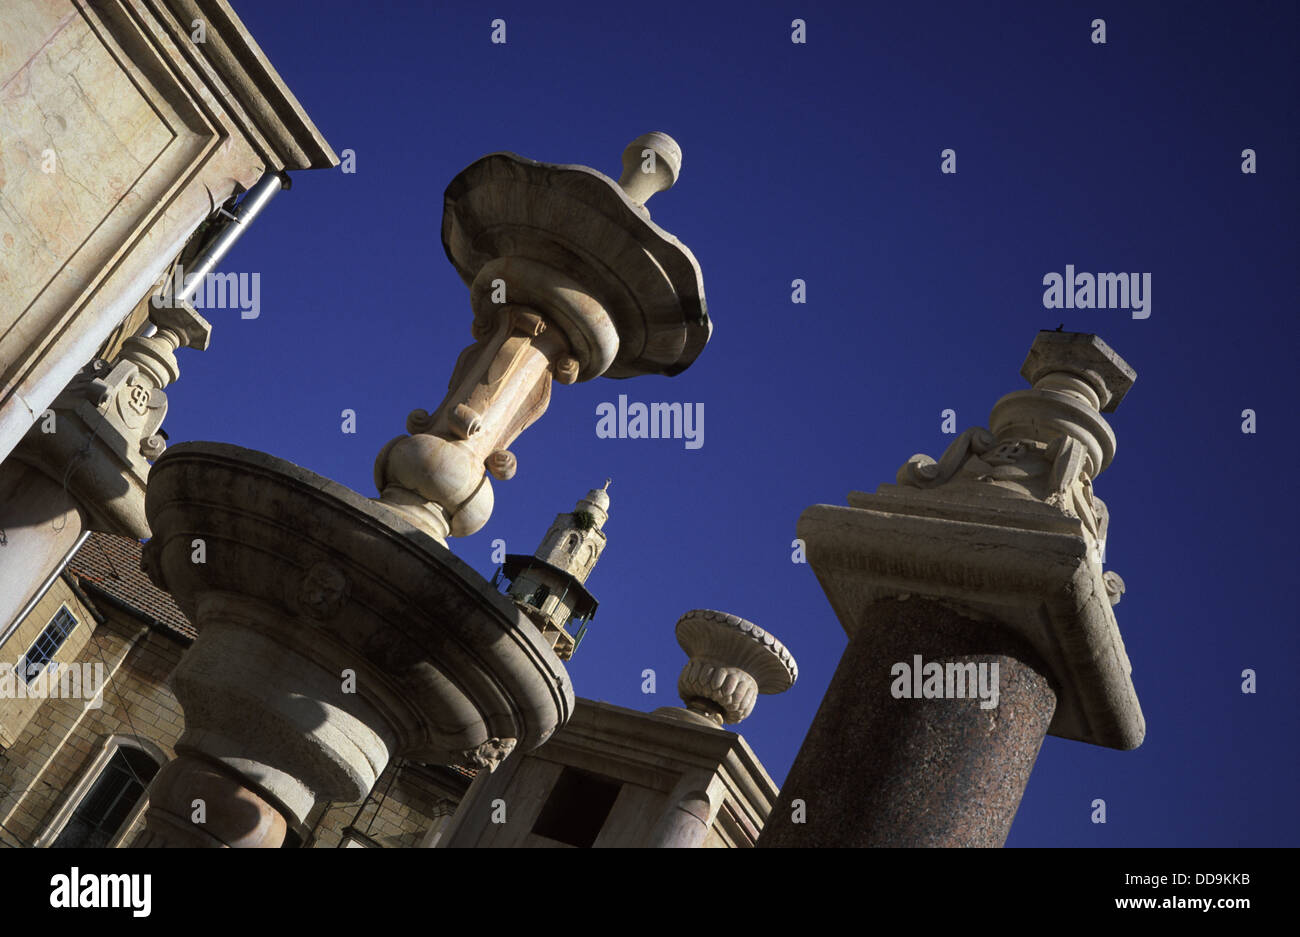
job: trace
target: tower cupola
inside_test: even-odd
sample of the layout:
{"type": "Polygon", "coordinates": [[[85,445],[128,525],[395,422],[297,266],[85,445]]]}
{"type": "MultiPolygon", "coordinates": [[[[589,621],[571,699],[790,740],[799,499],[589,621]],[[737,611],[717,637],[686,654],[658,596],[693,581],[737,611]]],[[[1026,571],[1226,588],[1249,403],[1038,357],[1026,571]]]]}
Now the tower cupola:
{"type": "Polygon", "coordinates": [[[509,580],[506,593],[540,630],[562,660],[568,660],[576,649],[599,605],[584,585],[606,545],[607,538],[603,528],[609,517],[609,478],[602,488],[594,488],[578,501],[573,511],[558,515],[533,555],[508,554],[496,581],[509,580]],[[570,626],[577,623],[577,631],[572,634],[570,626]]]}

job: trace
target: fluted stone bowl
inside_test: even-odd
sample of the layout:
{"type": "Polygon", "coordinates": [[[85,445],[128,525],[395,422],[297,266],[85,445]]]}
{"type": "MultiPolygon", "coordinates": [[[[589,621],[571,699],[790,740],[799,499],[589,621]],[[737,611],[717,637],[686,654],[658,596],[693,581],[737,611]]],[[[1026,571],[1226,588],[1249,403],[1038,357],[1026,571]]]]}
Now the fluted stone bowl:
{"type": "MultiPolygon", "coordinates": [[[[605,308],[618,339],[612,362],[583,363],[582,379],[600,374],[621,379],[643,374],[676,375],[691,365],[708,341],[713,327],[708,316],[699,264],[686,245],[651,221],[645,209],[636,203],[610,178],[586,166],[542,163],[503,151],[479,159],[456,176],[445,191],[442,239],[447,255],[466,284],[472,286],[486,264],[506,258],[518,258],[550,267],[579,283],[605,308]]],[[[586,344],[586,336],[573,335],[575,348],[586,344]]]]}
{"type": "MultiPolygon", "coordinates": [[[[264,659],[228,663],[208,662],[194,678],[259,707],[270,731],[293,745],[304,731],[318,735],[326,761],[376,761],[374,753],[354,754],[326,724],[337,711],[372,728],[372,735],[353,731],[349,738],[377,738],[388,753],[432,763],[458,763],[492,767],[512,749],[529,750],[541,744],[566,722],[575,705],[567,670],[536,629],[511,603],[451,552],[385,506],[315,473],[264,453],[224,444],[195,441],[171,447],[151,468],[145,508],[154,534],[143,552],[150,579],[173,595],[200,633],[186,657],[202,659],[207,616],[226,647],[277,648],[260,654],[284,655],[285,664],[268,667],[264,659]],[[238,667],[267,670],[260,688],[241,683],[238,667]],[[355,691],[349,698],[338,675],[353,671],[355,691]]],[[[246,738],[238,706],[193,697],[187,707],[204,708],[205,728],[229,738],[246,738]]],[[[264,762],[277,755],[263,750],[254,756],[264,762]]]]}
{"type": "Polygon", "coordinates": [[[721,611],[696,609],[682,615],[675,628],[677,640],[690,659],[679,677],[678,691],[686,705],[728,724],[740,723],[752,712],[757,695],[785,692],[797,681],[797,664],[788,649],[772,635],[748,620],[721,611]]]}

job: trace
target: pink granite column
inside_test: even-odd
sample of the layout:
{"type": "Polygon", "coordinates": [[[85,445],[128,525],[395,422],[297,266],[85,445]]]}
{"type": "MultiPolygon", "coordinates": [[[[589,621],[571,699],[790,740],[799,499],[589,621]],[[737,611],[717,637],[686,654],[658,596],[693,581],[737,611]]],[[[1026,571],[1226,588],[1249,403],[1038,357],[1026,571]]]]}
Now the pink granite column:
{"type": "Polygon", "coordinates": [[[1036,654],[1006,629],[969,620],[939,603],[912,599],[877,603],[863,617],[870,622],[849,644],[757,845],[762,846],[864,847],[1003,846],[1056,707],[1056,695],[1036,654]],[[891,667],[901,662],[911,665],[917,654],[926,662],[998,664],[998,705],[985,710],[978,698],[950,699],[893,698],[891,667]],[[803,800],[802,823],[795,822],[794,800],[803,800]]]}
{"type": "Polygon", "coordinates": [[[850,643],[758,845],[998,846],[1004,843],[1045,734],[1123,750],[1140,746],[1146,728],[1114,611],[1126,587],[1116,572],[1103,568],[1110,513],[1095,489],[1096,478],[1113,462],[1117,439],[1102,414],[1115,411],[1137,374],[1098,335],[1040,331],[1020,371],[1032,388],[1008,393],[991,408],[988,428],[971,427],[953,439],[940,460],[914,454],[876,493],[850,492],[847,506],[817,505],[805,510],[797,526],[810,564],[850,643]],[[977,693],[961,686],[962,677],[984,677],[977,693]]]}

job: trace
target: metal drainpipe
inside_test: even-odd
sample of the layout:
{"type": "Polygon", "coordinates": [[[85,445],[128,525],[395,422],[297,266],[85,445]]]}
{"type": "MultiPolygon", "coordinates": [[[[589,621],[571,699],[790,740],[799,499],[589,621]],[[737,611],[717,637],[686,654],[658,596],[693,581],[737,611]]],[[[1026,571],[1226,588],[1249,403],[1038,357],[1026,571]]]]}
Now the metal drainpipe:
{"type": "MultiPolygon", "coordinates": [[[[229,219],[210,244],[196,259],[196,265],[190,273],[181,272],[183,279],[179,291],[175,291],[175,282],[169,284],[168,292],[172,294],[171,304],[178,304],[187,300],[201,287],[206,276],[213,271],[264,208],[279,191],[289,189],[291,185],[290,177],[282,172],[265,172],[239,202],[233,214],[227,213],[229,219]]],[[[156,327],[150,322],[145,331],[151,335],[156,327]]]]}

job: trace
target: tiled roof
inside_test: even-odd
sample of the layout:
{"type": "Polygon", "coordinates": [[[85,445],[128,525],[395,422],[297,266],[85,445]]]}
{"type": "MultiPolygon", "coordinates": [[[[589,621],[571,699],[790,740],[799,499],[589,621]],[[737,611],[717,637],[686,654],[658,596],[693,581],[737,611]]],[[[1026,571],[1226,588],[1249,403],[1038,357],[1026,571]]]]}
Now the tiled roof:
{"type": "Polygon", "coordinates": [[[66,568],[94,598],[96,590],[122,602],[189,641],[197,638],[197,632],[169,594],[153,585],[141,568],[142,543],[130,538],[93,531],[85,542],[69,561],[66,568]]]}

